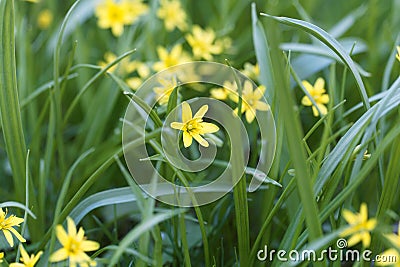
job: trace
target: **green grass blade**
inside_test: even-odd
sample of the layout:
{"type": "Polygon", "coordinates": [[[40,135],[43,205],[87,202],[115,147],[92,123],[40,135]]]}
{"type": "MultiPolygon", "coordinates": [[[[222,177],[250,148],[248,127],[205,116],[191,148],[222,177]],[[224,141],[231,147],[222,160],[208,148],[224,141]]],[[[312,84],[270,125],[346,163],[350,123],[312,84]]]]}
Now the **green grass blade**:
{"type": "Polygon", "coordinates": [[[355,63],[342,47],[339,42],[335,39],[328,33],[322,29],[311,23],[295,19],[284,17],[280,17],[272,16],[261,12],[261,15],[271,18],[281,23],[301,29],[315,37],[326,45],[335,52],[349,69],[352,73],[356,81],[362,101],[366,110],[370,109],[370,105],[368,101],[368,98],[365,87],[360,74],[355,63]]]}

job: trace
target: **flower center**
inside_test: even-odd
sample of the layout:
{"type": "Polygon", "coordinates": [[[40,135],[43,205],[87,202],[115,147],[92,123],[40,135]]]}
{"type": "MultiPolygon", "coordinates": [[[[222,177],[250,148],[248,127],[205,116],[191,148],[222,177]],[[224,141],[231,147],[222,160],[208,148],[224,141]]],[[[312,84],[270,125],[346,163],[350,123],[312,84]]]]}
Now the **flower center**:
{"type": "Polygon", "coordinates": [[[69,241],[69,243],[67,247],[67,250],[71,252],[72,254],[76,254],[78,251],[80,247],[80,243],[76,240],[71,238],[69,241]]]}

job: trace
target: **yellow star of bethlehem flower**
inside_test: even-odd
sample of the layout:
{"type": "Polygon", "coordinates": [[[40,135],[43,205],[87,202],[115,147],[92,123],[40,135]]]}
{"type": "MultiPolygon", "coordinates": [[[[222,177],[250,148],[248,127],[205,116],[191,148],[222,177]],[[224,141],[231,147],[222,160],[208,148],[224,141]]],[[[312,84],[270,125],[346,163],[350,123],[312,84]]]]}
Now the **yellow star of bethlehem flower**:
{"type": "Polygon", "coordinates": [[[208,133],[214,133],[218,131],[219,127],[211,123],[203,122],[203,117],[208,109],[208,105],[203,105],[196,113],[192,118],[192,111],[190,105],[186,102],[182,102],[182,122],[173,122],[170,124],[171,128],[177,129],[183,131],[183,139],[184,147],[187,148],[192,144],[193,138],[201,145],[205,147],[209,146],[208,142],[201,136],[208,133]]]}
{"type": "Polygon", "coordinates": [[[183,63],[190,61],[190,59],[188,55],[183,51],[182,45],[178,44],[172,48],[170,52],[168,52],[165,48],[161,46],[157,47],[157,53],[160,60],[160,61],[154,63],[153,68],[156,71],[161,71],[167,68],[183,63]]]}
{"type": "Polygon", "coordinates": [[[397,52],[396,57],[400,62],[400,46],[395,47],[397,48],[397,52]]]}
{"type": "Polygon", "coordinates": [[[257,62],[255,65],[253,65],[247,61],[244,65],[244,70],[243,68],[242,73],[249,77],[250,79],[254,80],[258,80],[258,79],[260,72],[259,66],[257,62]]]}
{"type": "Polygon", "coordinates": [[[152,90],[156,93],[156,98],[159,104],[162,105],[167,104],[170,96],[174,89],[178,84],[177,85],[177,80],[175,76],[170,77],[172,78],[159,78],[158,81],[162,86],[156,87],[152,90]]]}
{"type": "Polygon", "coordinates": [[[229,98],[231,94],[235,94],[237,91],[237,87],[235,82],[225,81],[224,80],[223,87],[215,88],[211,89],[210,92],[211,96],[216,99],[223,100],[225,100],[229,98]]]}
{"type": "Polygon", "coordinates": [[[342,215],[349,225],[349,227],[339,234],[343,237],[351,235],[351,236],[348,240],[348,246],[350,247],[356,244],[362,240],[363,247],[365,248],[369,247],[371,240],[370,232],[375,228],[377,224],[377,220],[374,218],[368,220],[368,214],[367,205],[363,202],[360,207],[360,213],[353,213],[348,210],[343,210],[342,215]]]}
{"type": "Polygon", "coordinates": [[[100,246],[98,242],[86,240],[86,238],[84,235],[84,231],[81,226],[78,231],[74,222],[71,218],[67,217],[67,222],[68,234],[61,225],[57,225],[56,232],[57,238],[63,247],[53,253],[50,257],[50,262],[59,262],[64,260],[69,259],[70,267],[76,267],[78,264],[83,267],[89,266],[96,266],[96,262],[92,260],[85,252],[98,250],[100,246]]]}
{"type": "Polygon", "coordinates": [[[33,253],[30,257],[29,255],[26,251],[22,245],[19,246],[21,254],[21,258],[20,259],[21,263],[12,263],[8,266],[11,267],[34,267],[35,265],[38,261],[43,252],[41,251],[37,253],[39,254],[34,255],[33,253]]]}
{"type": "Polygon", "coordinates": [[[112,34],[117,37],[121,36],[124,30],[124,26],[132,24],[138,19],[138,17],[147,11],[148,7],[139,0],[128,0],[120,2],[116,2],[112,0],[106,0],[99,4],[96,8],[95,13],[98,18],[98,26],[103,29],[111,28],[112,34]]]}
{"type": "Polygon", "coordinates": [[[164,24],[167,31],[172,31],[176,28],[177,28],[182,31],[186,30],[187,28],[187,24],[186,20],[187,16],[181,5],[180,1],[176,0],[161,0],[160,3],[160,7],[157,12],[157,16],[161,19],[164,20],[164,24]]]}
{"type": "MultiPolygon", "coordinates": [[[[256,115],[256,110],[265,111],[269,110],[269,105],[264,102],[260,101],[266,89],[265,86],[261,85],[253,90],[253,87],[250,81],[246,80],[244,83],[242,93],[242,102],[241,113],[245,113],[246,120],[249,124],[253,121],[256,115]]],[[[239,102],[239,94],[231,94],[230,96],[233,101],[237,103],[239,102]]],[[[238,110],[236,107],[234,112],[236,115],[238,110]]]]}
{"type": "Polygon", "coordinates": [[[2,231],[7,241],[12,248],[14,244],[14,241],[12,235],[12,234],[21,242],[26,242],[26,240],[12,227],[16,226],[19,227],[22,222],[25,220],[14,215],[11,215],[7,218],[6,219],[7,213],[7,209],[5,213],[0,207],[0,231],[2,231]]]}
{"type": "Polygon", "coordinates": [[[389,234],[384,236],[390,241],[390,242],[394,247],[387,250],[380,254],[380,259],[392,259],[392,261],[376,261],[376,265],[379,266],[389,266],[400,267],[400,255],[399,251],[400,247],[400,223],[399,221],[397,235],[395,234],[389,234]]]}
{"type": "MultiPolygon", "coordinates": [[[[323,105],[329,103],[329,95],[324,93],[327,91],[324,88],[325,82],[323,78],[318,78],[313,86],[307,81],[303,81],[302,83],[308,92],[317,104],[318,108],[321,112],[321,115],[325,115],[327,113],[327,109],[325,105],[323,105]]],[[[318,116],[318,111],[311,101],[308,96],[304,96],[301,101],[301,103],[305,106],[312,106],[313,114],[314,116],[318,116]]]]}
{"type": "Polygon", "coordinates": [[[193,53],[195,57],[199,59],[203,58],[206,60],[212,60],[213,55],[222,54],[223,50],[227,45],[225,41],[217,40],[215,33],[212,29],[208,29],[204,30],[198,25],[194,25],[192,29],[192,33],[186,35],[186,39],[192,48],[193,53]]]}

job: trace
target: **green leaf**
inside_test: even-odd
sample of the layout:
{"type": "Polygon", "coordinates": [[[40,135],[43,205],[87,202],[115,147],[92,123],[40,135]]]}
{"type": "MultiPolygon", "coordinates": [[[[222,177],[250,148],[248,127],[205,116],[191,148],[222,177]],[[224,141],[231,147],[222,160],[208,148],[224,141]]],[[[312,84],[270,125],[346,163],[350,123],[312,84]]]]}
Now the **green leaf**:
{"type": "Polygon", "coordinates": [[[369,105],[367,93],[360,74],[355,63],[354,62],[344,49],[341,44],[328,33],[322,29],[315,25],[308,22],[303,21],[295,19],[284,17],[280,17],[272,16],[261,12],[261,15],[268,17],[277,21],[281,23],[301,29],[315,37],[326,45],[335,52],[344,63],[350,70],[354,77],[356,81],[362,101],[366,110],[370,109],[370,103],[369,105]]]}

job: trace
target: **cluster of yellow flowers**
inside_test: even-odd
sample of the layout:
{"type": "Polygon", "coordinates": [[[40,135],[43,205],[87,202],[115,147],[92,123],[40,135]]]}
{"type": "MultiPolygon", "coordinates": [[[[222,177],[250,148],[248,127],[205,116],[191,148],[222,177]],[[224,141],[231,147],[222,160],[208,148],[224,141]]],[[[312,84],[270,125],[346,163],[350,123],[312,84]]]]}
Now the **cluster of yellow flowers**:
{"type": "MultiPolygon", "coordinates": [[[[57,237],[62,246],[62,247],[51,255],[49,261],[52,262],[59,262],[68,259],[70,267],[83,266],[81,267],[92,266],[96,266],[96,262],[91,259],[85,252],[90,251],[98,250],[100,246],[97,242],[87,240],[84,235],[84,231],[82,227],[77,231],[75,223],[71,218],[67,218],[67,222],[68,234],[61,225],[57,225],[56,232],[57,237]]],[[[2,208],[0,208],[0,231],[2,231],[7,241],[12,248],[14,245],[13,235],[22,243],[27,241],[16,230],[14,227],[19,227],[25,220],[14,215],[7,216],[7,210],[4,212],[2,208]]],[[[36,255],[34,254],[29,255],[23,246],[20,243],[19,248],[21,255],[20,262],[11,263],[9,267],[34,267],[39,260],[43,252],[39,251],[36,255]]],[[[3,251],[0,255],[0,263],[3,263],[4,255],[3,251]]]]}
{"type": "MultiPolygon", "coordinates": [[[[341,237],[351,236],[347,241],[347,245],[350,247],[356,245],[361,241],[363,248],[369,248],[371,241],[371,237],[370,232],[376,228],[377,224],[377,220],[374,218],[368,219],[368,211],[367,204],[362,203],[360,207],[360,213],[354,213],[348,210],[343,210],[342,214],[344,218],[349,225],[345,230],[340,233],[341,237]]],[[[398,227],[398,231],[397,235],[392,233],[390,234],[386,234],[385,236],[393,247],[383,252],[380,256],[382,258],[391,258],[396,260],[396,262],[376,262],[376,266],[390,266],[388,265],[400,266],[400,255],[399,251],[400,247],[400,221],[398,227]]]]}
{"type": "Polygon", "coordinates": [[[148,10],[148,6],[140,0],[126,0],[119,2],[112,0],[106,0],[96,7],[95,13],[98,18],[98,27],[105,29],[111,29],[112,34],[117,37],[121,36],[124,30],[124,26],[134,24],[138,19],[141,15],[145,14],[148,10]]]}

